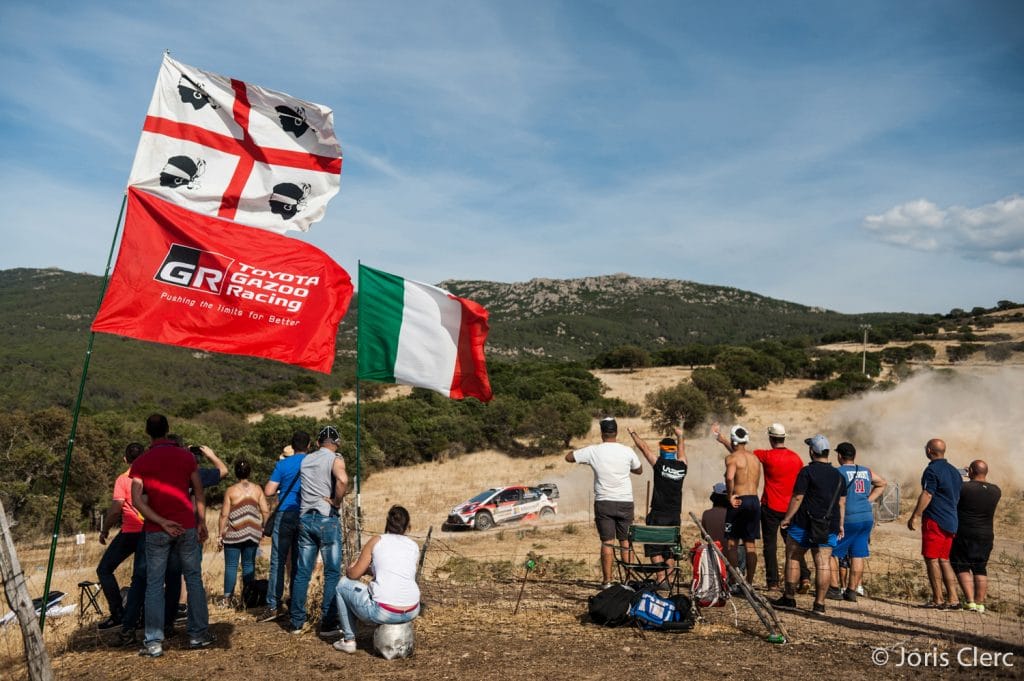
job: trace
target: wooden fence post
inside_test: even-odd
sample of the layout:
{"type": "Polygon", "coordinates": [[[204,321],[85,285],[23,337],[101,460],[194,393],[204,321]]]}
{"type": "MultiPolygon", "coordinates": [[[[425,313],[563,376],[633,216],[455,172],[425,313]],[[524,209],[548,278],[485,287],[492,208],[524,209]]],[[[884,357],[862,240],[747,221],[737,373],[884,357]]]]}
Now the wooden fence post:
{"type": "MultiPolygon", "coordinates": [[[[10,531],[2,503],[0,503],[0,573],[7,602],[11,610],[15,613],[22,631],[29,677],[33,681],[53,681],[53,675],[50,659],[48,655],[23,572],[18,561],[10,531]]],[[[44,593],[42,607],[46,607],[47,598],[44,593]]]]}

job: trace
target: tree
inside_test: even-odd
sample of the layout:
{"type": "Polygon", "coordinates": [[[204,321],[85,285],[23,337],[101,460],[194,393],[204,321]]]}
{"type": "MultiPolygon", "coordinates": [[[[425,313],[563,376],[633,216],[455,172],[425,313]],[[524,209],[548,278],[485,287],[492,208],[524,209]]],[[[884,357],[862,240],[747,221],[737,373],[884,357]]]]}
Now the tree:
{"type": "Polygon", "coordinates": [[[951,345],[946,348],[947,359],[951,363],[958,363],[964,361],[983,347],[979,344],[971,343],[963,343],[959,345],[951,345]]]}
{"type": "Polygon", "coordinates": [[[667,433],[682,420],[685,421],[687,431],[691,431],[701,425],[707,417],[710,409],[707,397],[693,383],[681,382],[675,386],[661,389],[648,394],[645,398],[648,419],[655,431],[667,433]]]}
{"type": "Polygon", "coordinates": [[[1002,362],[1010,358],[1013,351],[1012,344],[1008,343],[995,343],[985,346],[984,351],[987,360],[993,361],[1002,362]]]}
{"type": "Polygon", "coordinates": [[[601,354],[596,357],[593,364],[596,368],[610,369],[623,368],[632,370],[649,365],[651,361],[649,353],[645,350],[635,345],[622,345],[601,354]]]}
{"type": "Polygon", "coordinates": [[[861,373],[842,373],[838,378],[817,383],[801,393],[801,396],[822,400],[833,400],[867,390],[873,385],[873,380],[861,373]]]}
{"type": "Polygon", "coordinates": [[[726,374],[716,369],[710,368],[699,368],[694,370],[691,379],[692,383],[706,396],[712,415],[724,419],[745,414],[745,409],[740,403],[737,391],[726,374]]]}
{"type": "Polygon", "coordinates": [[[533,406],[530,414],[524,419],[521,430],[522,435],[534,438],[537,447],[542,454],[570,447],[571,438],[584,436],[589,431],[591,423],[591,415],[576,396],[566,391],[546,396],[533,406]]]}
{"type": "Polygon", "coordinates": [[[740,396],[745,396],[747,390],[764,388],[771,381],[781,380],[785,373],[783,364],[779,360],[747,347],[727,347],[715,357],[715,367],[727,375],[732,383],[740,392],[740,396]]]}

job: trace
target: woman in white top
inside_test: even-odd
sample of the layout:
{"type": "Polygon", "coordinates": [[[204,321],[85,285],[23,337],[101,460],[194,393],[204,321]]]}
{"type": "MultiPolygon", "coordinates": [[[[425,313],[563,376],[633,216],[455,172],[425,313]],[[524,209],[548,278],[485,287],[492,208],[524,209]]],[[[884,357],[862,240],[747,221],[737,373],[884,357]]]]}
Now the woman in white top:
{"type": "Polygon", "coordinates": [[[411,524],[408,510],[396,505],[389,509],[384,534],[371,538],[363,547],[357,559],[349,565],[337,588],[338,607],[343,638],[334,644],[335,649],[349,653],[355,653],[355,619],[378,624],[400,624],[413,620],[420,612],[420,592],[415,580],[420,547],[411,539],[404,536],[411,524]],[[373,578],[369,585],[359,580],[366,574],[372,574],[373,578]]]}

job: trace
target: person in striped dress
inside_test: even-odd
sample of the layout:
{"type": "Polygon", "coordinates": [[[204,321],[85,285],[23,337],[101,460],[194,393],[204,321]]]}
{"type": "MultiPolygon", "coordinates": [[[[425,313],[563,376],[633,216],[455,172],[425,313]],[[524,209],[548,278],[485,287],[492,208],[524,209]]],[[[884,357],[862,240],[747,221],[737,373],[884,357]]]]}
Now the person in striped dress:
{"type": "Polygon", "coordinates": [[[261,487],[250,481],[251,467],[247,460],[241,459],[234,464],[235,475],[239,481],[226,490],[219,521],[220,544],[224,551],[225,566],[224,583],[224,594],[221,604],[225,607],[232,607],[239,561],[242,565],[242,585],[249,585],[255,578],[255,564],[256,552],[263,535],[263,526],[269,515],[269,507],[261,487]]]}

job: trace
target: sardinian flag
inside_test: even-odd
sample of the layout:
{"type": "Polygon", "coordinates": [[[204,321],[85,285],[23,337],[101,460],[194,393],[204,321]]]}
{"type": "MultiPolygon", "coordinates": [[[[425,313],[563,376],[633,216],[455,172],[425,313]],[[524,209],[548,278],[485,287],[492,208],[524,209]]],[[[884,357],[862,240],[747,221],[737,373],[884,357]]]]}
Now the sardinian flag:
{"type": "Polygon", "coordinates": [[[333,112],[327,107],[181,64],[165,54],[128,184],[195,212],[277,232],[309,229],[310,224],[322,218],[328,201],[338,192],[343,152],[333,130],[333,112]]]}

